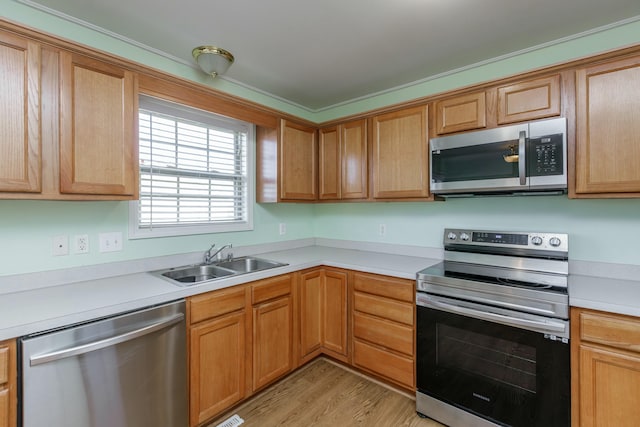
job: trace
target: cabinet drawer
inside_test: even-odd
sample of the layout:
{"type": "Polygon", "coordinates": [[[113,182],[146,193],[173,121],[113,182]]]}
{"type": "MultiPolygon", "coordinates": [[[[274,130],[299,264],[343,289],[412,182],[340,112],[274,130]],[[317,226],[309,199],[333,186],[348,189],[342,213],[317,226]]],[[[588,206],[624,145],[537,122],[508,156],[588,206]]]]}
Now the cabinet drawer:
{"type": "Polygon", "coordinates": [[[190,310],[190,319],[189,323],[192,324],[208,319],[212,318],[238,310],[244,309],[245,305],[245,286],[240,286],[196,296],[188,299],[190,310]]]}
{"type": "Polygon", "coordinates": [[[393,354],[358,340],[354,340],[354,353],[353,357],[354,365],[361,367],[379,374],[397,383],[413,390],[414,386],[414,364],[412,359],[393,354]]]}
{"type": "Polygon", "coordinates": [[[580,336],[581,340],[605,345],[631,351],[640,352],[640,319],[630,317],[592,312],[581,312],[579,320],[580,324],[580,336]]]}
{"type": "Polygon", "coordinates": [[[291,275],[283,275],[271,279],[267,279],[252,287],[252,304],[255,304],[282,296],[290,294],[291,290],[291,275]]]}
{"type": "Polygon", "coordinates": [[[405,303],[364,293],[354,292],[354,310],[408,325],[413,327],[414,321],[414,305],[409,303],[405,303]]]}
{"type": "Polygon", "coordinates": [[[412,303],[414,303],[415,299],[414,281],[406,279],[392,278],[392,277],[360,273],[354,274],[354,290],[359,291],[412,303]]]}
{"type": "Polygon", "coordinates": [[[0,387],[8,382],[9,354],[9,348],[5,346],[0,346],[0,387]]]}
{"type": "Polygon", "coordinates": [[[353,333],[355,338],[359,338],[383,347],[394,350],[412,357],[414,350],[413,329],[409,327],[392,322],[365,315],[354,313],[354,320],[353,333]]]}

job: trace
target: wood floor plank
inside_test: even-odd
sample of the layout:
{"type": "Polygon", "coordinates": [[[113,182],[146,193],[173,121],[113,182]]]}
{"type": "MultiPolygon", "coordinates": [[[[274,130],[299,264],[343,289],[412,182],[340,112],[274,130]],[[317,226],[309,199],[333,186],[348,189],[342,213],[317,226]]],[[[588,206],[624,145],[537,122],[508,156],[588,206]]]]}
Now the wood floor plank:
{"type": "Polygon", "coordinates": [[[367,379],[324,359],[320,358],[254,397],[211,423],[206,427],[214,427],[234,414],[238,414],[245,422],[242,427],[305,427],[309,426],[320,427],[352,426],[383,427],[443,427],[433,420],[417,417],[415,410],[415,401],[404,395],[367,379]]]}

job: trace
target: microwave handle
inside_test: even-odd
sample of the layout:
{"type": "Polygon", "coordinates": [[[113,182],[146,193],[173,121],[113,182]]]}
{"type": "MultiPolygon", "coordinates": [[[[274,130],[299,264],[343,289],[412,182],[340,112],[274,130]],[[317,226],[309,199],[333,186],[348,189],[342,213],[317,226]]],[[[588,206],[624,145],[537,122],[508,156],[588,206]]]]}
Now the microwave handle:
{"type": "Polygon", "coordinates": [[[518,156],[518,161],[519,181],[520,185],[526,185],[526,143],[525,145],[526,139],[526,131],[519,131],[518,153],[519,157],[518,156]]]}

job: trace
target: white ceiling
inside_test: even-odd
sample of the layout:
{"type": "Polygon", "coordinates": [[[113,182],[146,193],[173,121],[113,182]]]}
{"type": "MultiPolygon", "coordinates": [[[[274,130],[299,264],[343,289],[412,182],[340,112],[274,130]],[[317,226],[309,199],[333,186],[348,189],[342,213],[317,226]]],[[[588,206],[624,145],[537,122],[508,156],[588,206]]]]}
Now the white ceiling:
{"type": "Polygon", "coordinates": [[[144,0],[18,0],[32,5],[36,3],[74,20],[80,20],[195,67],[191,54],[192,48],[205,44],[216,45],[232,52],[236,59],[223,78],[283,99],[313,112],[355,99],[394,88],[475,63],[550,42],[621,21],[640,18],[640,0],[291,0],[144,0]]]}

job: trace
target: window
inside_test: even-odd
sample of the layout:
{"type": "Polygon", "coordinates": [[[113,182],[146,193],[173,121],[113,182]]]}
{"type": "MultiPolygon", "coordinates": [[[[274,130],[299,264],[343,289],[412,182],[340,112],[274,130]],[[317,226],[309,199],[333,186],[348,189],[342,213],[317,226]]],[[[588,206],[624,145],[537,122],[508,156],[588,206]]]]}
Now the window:
{"type": "Polygon", "coordinates": [[[252,229],[252,185],[253,158],[251,149],[255,131],[251,124],[227,118],[204,111],[142,95],[140,99],[139,119],[140,199],[130,205],[130,237],[137,238],[247,230],[252,229]]]}

